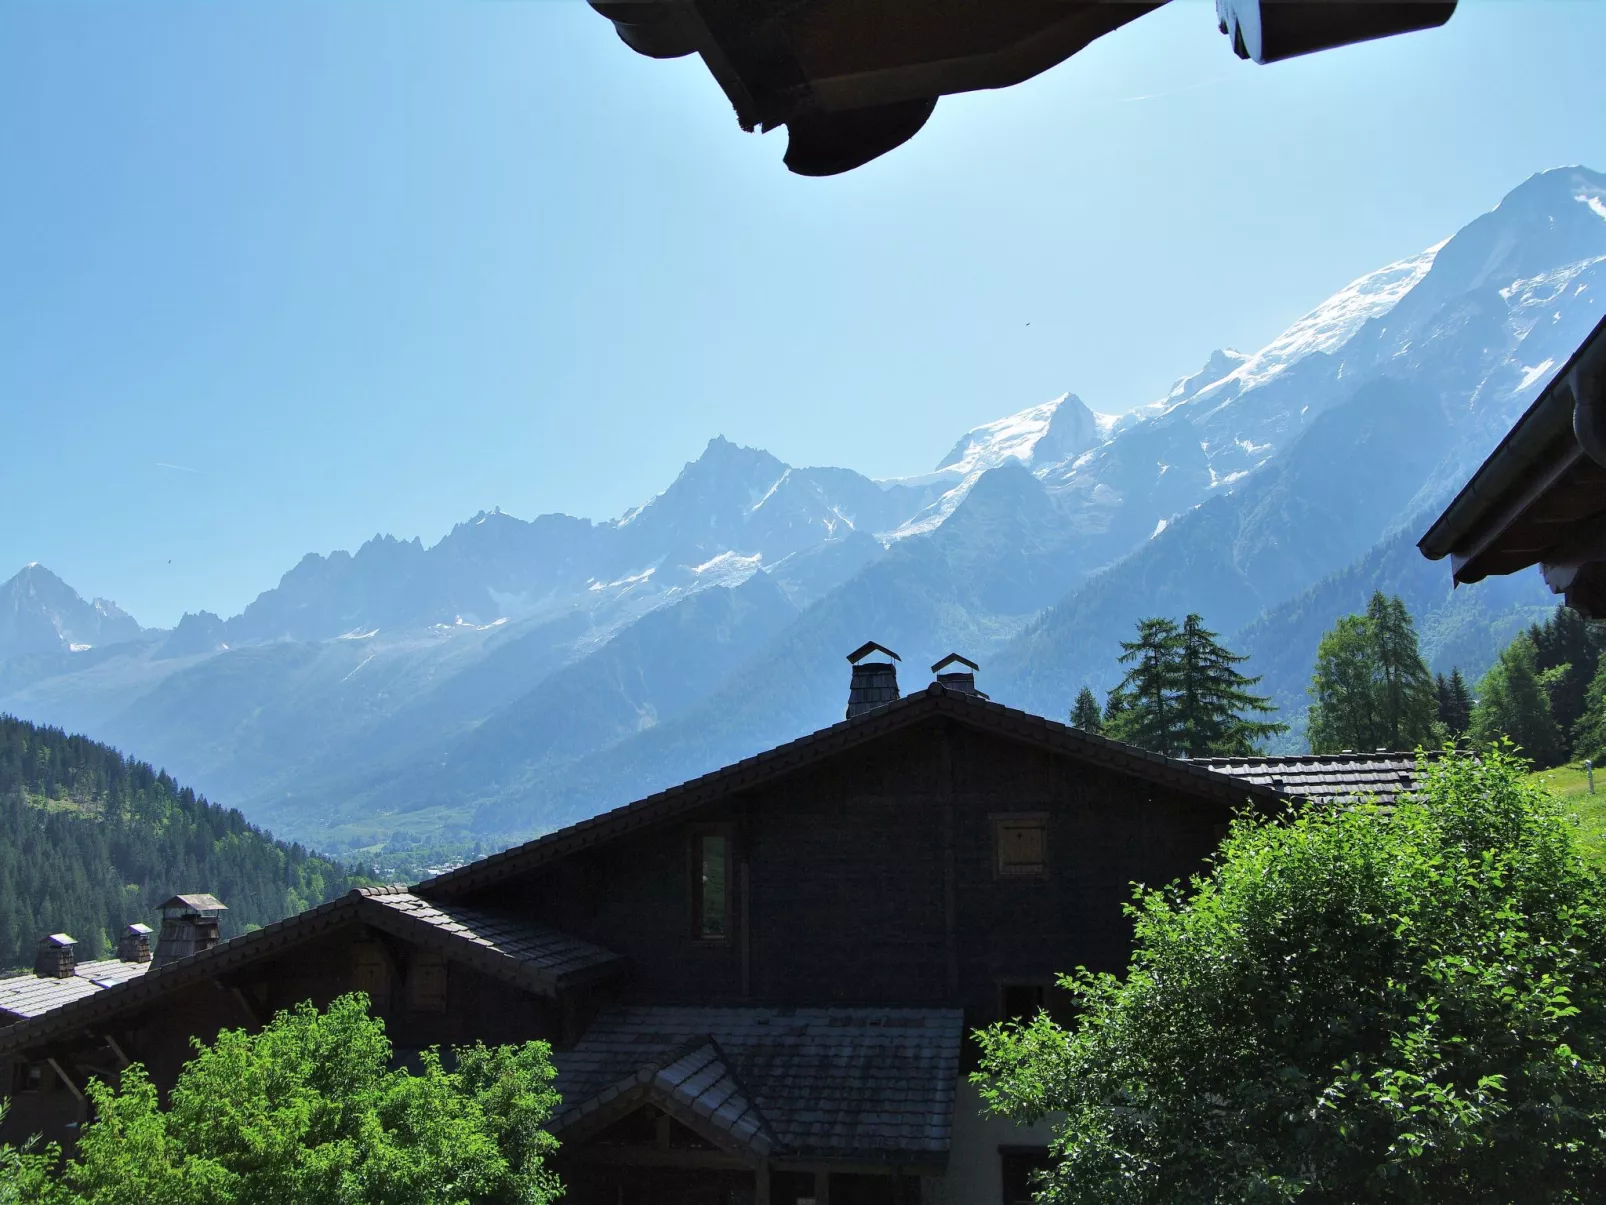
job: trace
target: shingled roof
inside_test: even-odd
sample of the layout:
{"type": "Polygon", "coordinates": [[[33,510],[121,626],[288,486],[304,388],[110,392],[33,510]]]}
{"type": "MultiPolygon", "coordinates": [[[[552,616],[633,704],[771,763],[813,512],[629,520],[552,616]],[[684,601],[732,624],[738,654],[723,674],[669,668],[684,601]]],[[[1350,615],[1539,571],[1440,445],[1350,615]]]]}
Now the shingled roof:
{"type": "Polygon", "coordinates": [[[1174,759],[995,703],[979,694],[933,683],[923,690],[675,786],[421,882],[412,890],[431,899],[445,899],[507,880],[540,865],[673,818],[729,794],[759,786],[902,729],[939,717],[1130,775],[1205,799],[1234,806],[1245,803],[1280,804],[1282,794],[1269,785],[1223,773],[1205,762],[1174,759]]]}
{"type": "Polygon", "coordinates": [[[1270,757],[1202,758],[1194,761],[1220,773],[1269,787],[1286,796],[1297,799],[1334,801],[1371,798],[1381,803],[1393,803],[1400,795],[1417,791],[1421,781],[1416,754],[1408,752],[1377,752],[1368,754],[1334,754],[1270,757]]]}
{"type": "Polygon", "coordinates": [[[443,906],[416,897],[400,886],[356,889],[346,895],[207,950],[152,969],[135,978],[69,998],[0,1031],[0,1054],[88,1026],[150,1002],[164,992],[213,978],[249,961],[292,947],[346,923],[365,923],[440,952],[517,987],[549,997],[576,983],[619,973],[626,967],[624,959],[611,951],[540,925],[510,919],[483,909],[443,906]]]}
{"type": "Polygon", "coordinates": [[[32,973],[0,980],[0,1020],[24,1020],[38,1016],[76,1000],[91,996],[124,982],[143,976],[150,968],[150,962],[128,962],[112,959],[77,964],[71,976],[64,978],[46,978],[32,973]]]}
{"type": "Polygon", "coordinates": [[[367,895],[370,906],[363,913],[364,922],[424,945],[431,945],[493,974],[513,978],[542,995],[554,996],[562,989],[619,971],[624,963],[621,956],[602,947],[548,927],[478,908],[429,901],[400,888],[367,895]]]}
{"type": "Polygon", "coordinates": [[[941,1163],[947,1155],[963,1031],[963,1012],[949,1009],[807,1008],[735,1008],[639,1006],[604,1010],[572,1050],[554,1055],[563,1106],[552,1127],[558,1135],[592,1132],[644,1104],[654,1103],[723,1146],[759,1158],[783,1156],[910,1164],[941,1163]]]}

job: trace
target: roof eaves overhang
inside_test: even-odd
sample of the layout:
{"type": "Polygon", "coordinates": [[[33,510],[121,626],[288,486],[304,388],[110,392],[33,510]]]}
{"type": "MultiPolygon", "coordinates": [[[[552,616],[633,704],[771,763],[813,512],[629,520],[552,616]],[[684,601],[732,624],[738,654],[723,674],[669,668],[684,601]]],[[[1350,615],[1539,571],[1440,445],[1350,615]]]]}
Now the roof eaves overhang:
{"type": "Polygon", "coordinates": [[[573,970],[556,972],[508,955],[474,941],[463,938],[428,921],[388,907],[374,900],[363,898],[358,901],[360,918],[364,924],[418,946],[436,951],[485,974],[549,999],[555,999],[562,993],[582,986],[612,979],[623,973],[628,963],[621,955],[611,961],[573,970]]]}
{"type": "Polygon", "coordinates": [[[972,694],[933,684],[921,691],[670,788],[419,883],[410,890],[426,898],[449,899],[496,884],[540,866],[675,817],[723,797],[762,786],[825,759],[859,747],[889,733],[937,716],[1012,738],[1230,806],[1248,803],[1279,807],[1287,801],[1274,789],[1082,731],[972,694]]]}
{"type": "Polygon", "coordinates": [[[1606,420],[1606,321],[1604,317],[1417,543],[1428,560],[1452,559],[1452,578],[1457,584],[1477,582],[1492,573],[1508,573],[1546,560],[1547,547],[1526,546],[1504,549],[1500,546],[1512,529],[1573,475],[1606,457],[1606,448],[1596,447],[1595,433],[1606,420]],[[1501,563],[1494,564],[1496,552],[1506,553],[1501,563]]]}
{"type": "Polygon", "coordinates": [[[29,1019],[0,1029],[0,1056],[93,1028],[119,1015],[146,1005],[168,992],[210,981],[262,955],[298,945],[338,926],[357,920],[360,892],[353,892],[314,908],[147,972],[142,976],[114,986],[29,1019]]]}

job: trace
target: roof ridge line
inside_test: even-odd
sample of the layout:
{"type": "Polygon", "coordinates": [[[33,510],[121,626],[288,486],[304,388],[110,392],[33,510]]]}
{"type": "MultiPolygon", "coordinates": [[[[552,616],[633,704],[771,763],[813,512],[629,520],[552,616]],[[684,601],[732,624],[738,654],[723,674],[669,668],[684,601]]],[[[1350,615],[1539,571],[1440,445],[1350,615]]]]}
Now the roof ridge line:
{"type": "Polygon", "coordinates": [[[741,779],[756,770],[774,778],[816,760],[868,742],[928,711],[963,721],[987,717],[995,730],[1007,735],[1023,735],[1022,729],[1063,742],[1069,741],[1093,762],[1126,764],[1139,772],[1161,770],[1166,776],[1235,795],[1280,802],[1282,796],[1272,788],[1218,772],[1207,766],[1154,753],[962,691],[956,691],[934,683],[923,690],[674,785],[575,822],[489,856],[414,884],[410,890],[423,897],[469,889],[486,876],[496,882],[509,864],[539,863],[562,854],[564,845],[596,831],[648,822],[660,811],[685,798],[720,789],[735,791],[758,785],[741,779]]]}

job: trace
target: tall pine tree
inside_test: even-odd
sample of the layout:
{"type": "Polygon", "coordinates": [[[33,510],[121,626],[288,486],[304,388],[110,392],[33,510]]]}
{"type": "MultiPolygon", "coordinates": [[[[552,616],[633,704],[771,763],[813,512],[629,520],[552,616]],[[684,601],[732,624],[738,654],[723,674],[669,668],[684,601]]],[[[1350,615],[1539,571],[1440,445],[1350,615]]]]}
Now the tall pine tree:
{"type": "Polygon", "coordinates": [[[1115,714],[1108,717],[1108,735],[1125,742],[1168,755],[1180,753],[1176,710],[1181,634],[1173,620],[1155,617],[1139,620],[1137,639],[1121,643],[1120,663],[1132,666],[1112,694],[1115,714]]]}
{"type": "Polygon", "coordinates": [[[1199,614],[1188,614],[1181,632],[1178,665],[1177,721],[1181,748],[1191,757],[1252,754],[1260,741],[1287,731],[1286,724],[1248,718],[1273,714],[1277,710],[1268,698],[1251,693],[1249,689],[1260,681],[1260,677],[1246,677],[1235,668],[1249,658],[1232,653],[1216,641],[1216,634],[1206,629],[1199,614]]]}
{"type": "Polygon", "coordinates": [[[1257,741],[1286,730],[1286,725],[1255,718],[1276,711],[1270,701],[1249,691],[1260,679],[1246,677],[1235,668],[1246,659],[1222,647],[1197,614],[1190,614],[1181,628],[1169,619],[1152,618],[1139,621],[1137,639],[1122,643],[1121,662],[1131,667],[1109,699],[1104,722],[1107,735],[1170,756],[1244,755],[1252,752],[1257,741]]]}
{"type": "Polygon", "coordinates": [[[1552,713],[1550,701],[1537,668],[1537,654],[1532,636],[1524,631],[1502,652],[1498,661],[1480,681],[1468,736],[1475,745],[1483,745],[1506,736],[1518,745],[1525,756],[1541,767],[1554,766],[1565,758],[1565,742],[1552,713]]]}
{"type": "Polygon", "coordinates": [[[1413,620],[1400,597],[1387,597],[1378,589],[1369,600],[1367,615],[1377,668],[1379,743],[1396,750],[1413,748],[1433,742],[1436,701],[1431,674],[1419,651],[1413,620]]]}
{"type": "Polygon", "coordinates": [[[1589,759],[1600,765],[1606,762],[1606,657],[1603,657],[1586,692],[1585,708],[1574,729],[1574,756],[1580,759],[1589,759]]]}
{"type": "Polygon", "coordinates": [[[1587,621],[1577,612],[1562,605],[1543,623],[1530,626],[1528,635],[1534,646],[1536,667],[1546,688],[1554,719],[1566,739],[1571,734],[1587,706],[1586,695],[1606,649],[1606,622],[1587,621]]]}
{"type": "Polygon", "coordinates": [[[1070,715],[1070,726],[1095,734],[1101,733],[1103,727],[1103,718],[1095,695],[1089,687],[1083,686],[1078,694],[1070,715]]]}
{"type": "Polygon", "coordinates": [[[1413,622],[1401,599],[1375,591],[1365,613],[1342,617],[1321,641],[1311,685],[1308,736],[1312,752],[1370,751],[1376,748],[1403,750],[1436,743],[1437,697],[1434,681],[1419,651],[1413,622]]]}
{"type": "Polygon", "coordinates": [[[1437,675],[1435,685],[1438,718],[1452,738],[1458,741],[1463,738],[1470,724],[1473,701],[1471,693],[1459,668],[1455,667],[1447,678],[1443,673],[1437,675]]]}

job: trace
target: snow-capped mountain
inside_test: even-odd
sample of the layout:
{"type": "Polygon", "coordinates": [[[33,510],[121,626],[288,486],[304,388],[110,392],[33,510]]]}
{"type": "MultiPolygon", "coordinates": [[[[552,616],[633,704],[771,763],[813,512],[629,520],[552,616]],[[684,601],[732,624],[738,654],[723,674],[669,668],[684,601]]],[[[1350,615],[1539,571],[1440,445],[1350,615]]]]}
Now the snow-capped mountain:
{"type": "Polygon", "coordinates": [[[480,513],[433,545],[379,535],[352,553],[310,554],[237,616],[188,615],[173,633],[146,633],[110,604],[86,604],[48,572],[32,566],[0,592],[0,709],[84,730],[153,759],[283,832],[336,849],[411,835],[522,834],[634,797],[841,717],[842,653],[870,636],[892,643],[911,667],[955,649],[980,659],[993,697],[1059,715],[1082,683],[1109,685],[1118,644],[1140,615],[1195,612],[1254,652],[1273,692],[1297,709],[1315,631],[1375,580],[1410,594],[1432,648],[1473,673],[1520,610],[1546,598],[1534,582],[1450,593],[1440,567],[1416,564],[1406,534],[1466,475],[1599,318],[1606,259],[1606,176],[1575,167],[1537,175],[1442,244],[1356,279],[1254,354],[1218,349],[1160,399],[1119,416],[1097,413],[1071,392],[966,431],[931,473],[879,483],[845,468],[801,468],[717,437],[658,495],[615,520],[480,513]]]}
{"type": "Polygon", "coordinates": [[[99,598],[88,602],[52,572],[37,563],[31,563],[0,587],[0,661],[27,655],[45,655],[69,652],[85,652],[97,646],[116,644],[138,638],[142,630],[136,621],[113,602],[99,598]]]}

